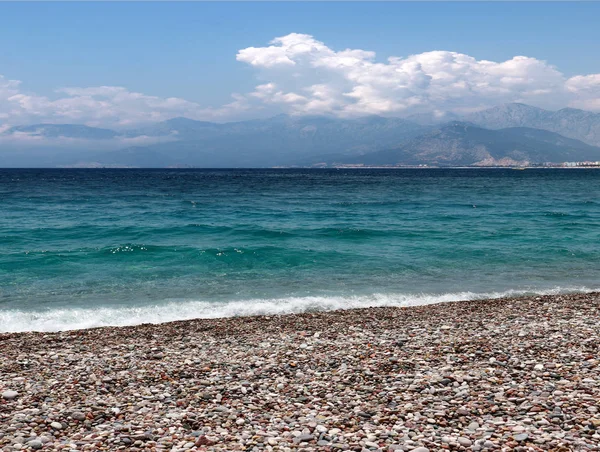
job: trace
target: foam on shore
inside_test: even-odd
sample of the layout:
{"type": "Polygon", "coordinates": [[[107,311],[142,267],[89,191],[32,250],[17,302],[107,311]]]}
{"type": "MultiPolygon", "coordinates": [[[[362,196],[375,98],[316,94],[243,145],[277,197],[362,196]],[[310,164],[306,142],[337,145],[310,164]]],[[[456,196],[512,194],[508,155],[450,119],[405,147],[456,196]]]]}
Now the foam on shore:
{"type": "Polygon", "coordinates": [[[378,294],[359,296],[295,297],[268,299],[237,300],[228,302],[189,301],[175,301],[145,306],[131,306],[84,308],[78,307],[54,309],[39,311],[13,310],[0,310],[0,333],[35,331],[46,332],[73,330],[107,326],[130,326],[148,323],[155,324],[180,320],[260,315],[277,315],[373,307],[401,307],[425,305],[437,303],[524,296],[529,295],[555,295],[565,293],[588,293],[598,290],[585,287],[556,287],[543,290],[510,290],[502,292],[463,292],[440,294],[378,294]]]}

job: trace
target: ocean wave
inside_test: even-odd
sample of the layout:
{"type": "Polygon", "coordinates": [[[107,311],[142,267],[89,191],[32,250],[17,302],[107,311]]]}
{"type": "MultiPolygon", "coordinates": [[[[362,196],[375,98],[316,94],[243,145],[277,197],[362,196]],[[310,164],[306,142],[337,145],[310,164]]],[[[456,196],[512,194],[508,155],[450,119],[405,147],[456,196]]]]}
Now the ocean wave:
{"type": "Polygon", "coordinates": [[[537,290],[511,290],[500,292],[463,292],[440,294],[377,294],[358,296],[289,297],[283,298],[242,300],[218,302],[190,300],[184,301],[171,301],[161,304],[142,306],[109,306],[93,308],[83,308],[79,307],[52,309],[37,311],[13,310],[0,310],[0,333],[22,332],[31,331],[47,332],[82,329],[106,326],[129,326],[147,323],[157,324],[172,321],[205,318],[215,318],[260,315],[275,315],[372,307],[405,307],[438,303],[532,295],[550,295],[579,292],[584,293],[599,290],[583,287],[556,287],[551,289],[537,290]]]}

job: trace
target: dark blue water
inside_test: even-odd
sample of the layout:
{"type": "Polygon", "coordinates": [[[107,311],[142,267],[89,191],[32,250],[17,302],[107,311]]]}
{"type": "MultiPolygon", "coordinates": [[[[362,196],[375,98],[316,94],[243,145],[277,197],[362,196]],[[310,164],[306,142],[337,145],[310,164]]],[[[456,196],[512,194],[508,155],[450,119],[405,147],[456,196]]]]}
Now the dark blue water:
{"type": "Polygon", "coordinates": [[[283,170],[68,170],[0,170],[0,331],[45,330],[164,321],[174,319],[378,305],[405,305],[509,294],[587,290],[600,288],[600,169],[528,169],[524,171],[494,169],[283,170]]]}

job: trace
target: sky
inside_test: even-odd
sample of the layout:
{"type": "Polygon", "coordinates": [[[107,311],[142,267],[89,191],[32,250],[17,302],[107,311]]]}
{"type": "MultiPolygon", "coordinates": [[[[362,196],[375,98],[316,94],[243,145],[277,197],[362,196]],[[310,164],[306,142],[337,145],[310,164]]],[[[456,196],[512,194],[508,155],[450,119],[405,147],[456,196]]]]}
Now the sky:
{"type": "Polygon", "coordinates": [[[221,122],[287,113],[296,115],[319,114],[347,117],[375,114],[400,117],[418,114],[464,113],[508,102],[522,102],[550,109],[569,107],[600,111],[600,2],[574,2],[464,2],[363,2],[281,2],[196,2],[0,3],[0,131],[12,125],[40,123],[81,123],[96,126],[122,128],[179,116],[221,122]]]}

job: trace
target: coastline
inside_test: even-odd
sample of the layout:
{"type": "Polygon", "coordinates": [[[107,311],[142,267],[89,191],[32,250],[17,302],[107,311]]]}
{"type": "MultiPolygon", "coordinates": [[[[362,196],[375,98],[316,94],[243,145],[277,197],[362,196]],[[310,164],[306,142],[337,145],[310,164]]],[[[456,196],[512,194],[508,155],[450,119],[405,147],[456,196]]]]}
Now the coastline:
{"type": "Polygon", "coordinates": [[[600,400],[600,292],[453,302],[410,307],[380,307],[314,313],[190,320],[125,327],[108,327],[52,333],[0,333],[0,446],[5,450],[283,450],[417,450],[600,450],[600,417],[596,401],[600,400]]]}

